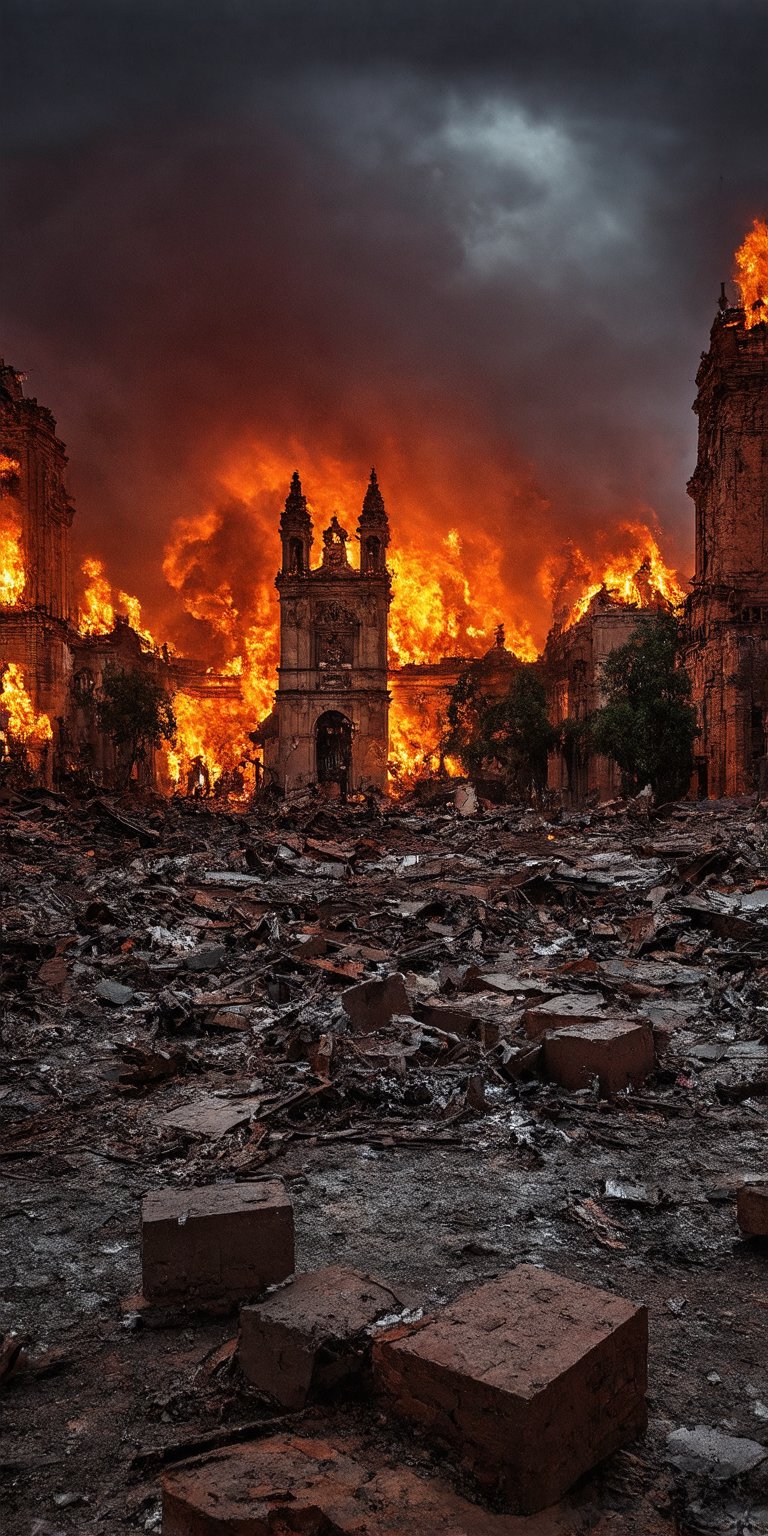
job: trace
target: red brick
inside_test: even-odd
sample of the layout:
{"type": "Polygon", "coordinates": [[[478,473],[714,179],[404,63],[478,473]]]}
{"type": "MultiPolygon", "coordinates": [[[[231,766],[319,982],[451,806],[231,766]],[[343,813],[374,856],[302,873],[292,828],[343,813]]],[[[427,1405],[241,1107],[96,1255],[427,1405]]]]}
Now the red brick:
{"type": "Polygon", "coordinates": [[[330,1267],[302,1275],[258,1304],[241,1309],[238,1357],[241,1368],[252,1384],[288,1410],[303,1407],[310,1393],[327,1390],[360,1374],[370,1354],[370,1340],[365,1331],[375,1320],[403,1309],[395,1293],[358,1271],[336,1267],[330,1267]]]}
{"type": "Polygon", "coordinates": [[[485,1048],[493,1047],[504,1032],[508,1032],[516,1026],[520,1016],[520,1009],[510,997],[490,991],[486,993],[476,993],[456,1001],[433,996],[416,1005],[415,1012],[418,1019],[432,1027],[436,1027],[457,1035],[477,1038],[485,1048]]]}
{"type": "Polygon", "coordinates": [[[555,997],[526,1009],[520,1020],[531,1038],[537,1038],[546,1031],[570,1027],[586,1022],[605,1018],[607,1013],[606,1004],[601,994],[573,993],[555,997]]]}
{"type": "Polygon", "coordinates": [[[737,1218],[739,1227],[744,1234],[749,1236],[768,1237],[768,1181],[744,1184],[737,1192],[737,1218]]]}
{"type": "Polygon", "coordinates": [[[511,1507],[525,1513],[539,1510],[558,1499],[580,1475],[641,1432],[646,1426],[647,1312],[622,1299],[525,1264],[464,1296],[404,1337],[380,1340],[374,1347],[374,1380],[396,1413],[424,1427],[487,1487],[497,1487],[511,1507]]]}
{"type": "Polygon", "coordinates": [[[464,1500],[437,1479],[421,1477],[406,1468],[365,1464],[354,1441],[341,1447],[317,1439],[277,1436],[213,1455],[195,1467],[180,1468],[165,1475],[163,1486],[163,1536],[314,1536],[573,1536],[573,1513],[551,1511],[545,1516],[524,1521],[509,1515],[491,1513],[464,1500]]]}
{"type": "Polygon", "coordinates": [[[283,1181],[276,1179],[180,1190],[167,1188],[149,1193],[144,1199],[142,1213],[142,1267],[144,1296],[151,1300],[233,1300],[250,1298],[291,1276],[294,1268],[293,1209],[283,1181]]]}
{"type": "Polygon", "coordinates": [[[402,974],[395,973],[383,978],[372,978],[346,990],[341,996],[342,1005],[350,1020],[351,1028],[368,1034],[388,1025],[395,1014],[410,1015],[411,1007],[402,974]]]}
{"type": "Polygon", "coordinates": [[[581,1024],[546,1034],[543,1043],[543,1062],[545,1074],[565,1088],[572,1091],[587,1087],[594,1077],[598,1077],[601,1093],[614,1094],[631,1084],[638,1085],[653,1072],[655,1064],[653,1034],[650,1026],[640,1021],[607,1020],[581,1024]]]}

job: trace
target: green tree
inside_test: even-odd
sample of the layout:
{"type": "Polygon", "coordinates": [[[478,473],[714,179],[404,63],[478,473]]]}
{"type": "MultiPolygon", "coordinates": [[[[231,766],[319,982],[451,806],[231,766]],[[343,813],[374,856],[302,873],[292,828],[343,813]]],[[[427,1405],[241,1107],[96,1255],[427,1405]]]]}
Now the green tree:
{"type": "Polygon", "coordinates": [[[650,783],[657,802],[675,799],[686,792],[692,771],[694,739],[698,733],[695,708],[690,704],[691,682],[679,661],[680,624],[672,614],[661,613],[637,628],[626,643],[610,654],[604,663],[602,679],[606,703],[591,719],[591,740],[594,750],[613,758],[622,770],[627,789],[635,791],[650,783]]]}
{"type": "Polygon", "coordinates": [[[549,722],[545,689],[537,665],[520,663],[514,670],[507,692],[500,698],[488,698],[483,690],[483,677],[481,668],[469,668],[459,679],[452,692],[448,710],[448,734],[444,748],[448,754],[458,757],[467,773],[475,777],[484,770],[501,772],[511,793],[523,797],[544,790],[547,773],[547,755],[557,740],[557,733],[549,722]]]}
{"type": "Polygon", "coordinates": [[[109,736],[115,747],[117,760],[123,770],[127,786],[135,764],[145,759],[150,748],[160,746],[163,741],[171,742],[175,738],[176,722],[171,697],[156,676],[150,670],[110,668],[104,674],[97,710],[99,725],[109,736]]]}

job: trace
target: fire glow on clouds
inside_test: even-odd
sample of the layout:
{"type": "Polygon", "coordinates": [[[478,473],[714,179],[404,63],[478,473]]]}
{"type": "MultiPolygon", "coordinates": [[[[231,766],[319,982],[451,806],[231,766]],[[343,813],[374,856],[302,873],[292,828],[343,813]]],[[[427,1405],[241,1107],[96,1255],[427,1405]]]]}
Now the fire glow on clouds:
{"type": "Polygon", "coordinates": [[[452,0],[371,7],[289,0],[230,6],[192,0],[125,7],[9,3],[5,46],[15,62],[0,108],[8,113],[0,191],[6,197],[3,240],[4,352],[33,372],[35,392],[58,410],[70,453],[80,555],[102,564],[82,585],[108,584],[107,608],[140,616],[142,630],[242,676],[251,720],[269,700],[274,667],[276,524],[291,472],[297,466],[320,525],[334,508],[354,527],[370,464],[375,461],[392,522],[395,585],[393,660],[487,650],[497,620],[521,656],[541,649],[555,600],[564,622],[607,571],[628,592],[640,562],[657,571],[689,567],[692,519],[684,488],[694,460],[693,372],[736,230],[763,190],[767,107],[761,63],[768,41],[768,13],[701,2],[693,28],[686,7],[633,8],[589,0],[578,11],[555,1],[472,11],[452,0]],[[728,166],[727,188],[715,199],[712,166],[728,166]]]}

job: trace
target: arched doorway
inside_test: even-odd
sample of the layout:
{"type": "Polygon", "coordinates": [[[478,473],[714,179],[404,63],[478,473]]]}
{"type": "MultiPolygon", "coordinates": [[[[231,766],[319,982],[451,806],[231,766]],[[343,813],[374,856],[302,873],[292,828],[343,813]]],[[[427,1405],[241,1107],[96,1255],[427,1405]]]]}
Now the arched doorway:
{"type": "Polygon", "coordinates": [[[346,799],[350,784],[352,748],[352,725],[349,719],[338,711],[327,711],[320,716],[315,727],[317,779],[320,785],[338,784],[341,800],[346,799]]]}

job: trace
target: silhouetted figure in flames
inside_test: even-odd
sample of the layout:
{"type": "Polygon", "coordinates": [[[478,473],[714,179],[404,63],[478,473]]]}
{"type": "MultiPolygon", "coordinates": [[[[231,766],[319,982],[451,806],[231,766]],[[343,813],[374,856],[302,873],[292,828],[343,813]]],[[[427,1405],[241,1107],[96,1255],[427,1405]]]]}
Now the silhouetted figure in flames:
{"type": "Polygon", "coordinates": [[[210,773],[204,759],[201,755],[197,755],[192,760],[187,778],[187,794],[193,798],[199,799],[207,797],[210,793],[210,773]]]}

